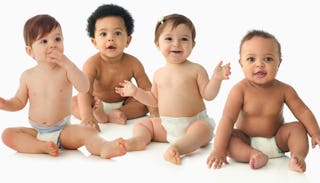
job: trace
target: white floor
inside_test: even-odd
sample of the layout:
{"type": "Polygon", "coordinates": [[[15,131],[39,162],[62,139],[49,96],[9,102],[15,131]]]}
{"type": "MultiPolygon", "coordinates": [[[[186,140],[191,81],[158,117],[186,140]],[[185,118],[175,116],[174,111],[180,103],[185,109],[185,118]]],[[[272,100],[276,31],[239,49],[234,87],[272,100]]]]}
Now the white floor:
{"type": "MultiPolygon", "coordinates": [[[[265,168],[257,170],[251,170],[247,164],[238,163],[230,160],[230,164],[218,170],[208,169],[205,163],[206,159],[212,148],[212,144],[208,147],[200,150],[184,158],[180,166],[173,165],[163,160],[162,155],[168,146],[166,143],[151,143],[145,151],[135,152],[130,152],[123,156],[108,160],[101,159],[95,156],[91,156],[84,147],[74,151],[62,151],[59,157],[52,157],[48,155],[36,154],[28,154],[16,153],[1,143],[0,148],[0,182],[72,182],[102,182],[108,182],[112,181],[121,182],[172,182],[176,181],[197,182],[255,182],[273,182],[291,182],[289,183],[319,182],[319,173],[320,158],[318,149],[311,149],[307,160],[308,168],[305,174],[297,173],[287,169],[289,158],[271,159],[265,168]]],[[[131,120],[127,126],[111,124],[101,125],[102,131],[101,135],[110,140],[117,137],[130,137],[133,124],[139,120],[131,120]]],[[[1,132],[5,125],[1,124],[1,132]]],[[[79,122],[73,118],[73,123],[79,122]]]]}

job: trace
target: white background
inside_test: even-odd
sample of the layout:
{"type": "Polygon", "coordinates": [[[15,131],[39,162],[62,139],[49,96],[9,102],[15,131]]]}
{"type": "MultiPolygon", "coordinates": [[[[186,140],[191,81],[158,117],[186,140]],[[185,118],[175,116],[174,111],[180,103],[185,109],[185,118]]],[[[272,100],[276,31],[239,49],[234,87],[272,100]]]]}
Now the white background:
{"type": "MultiPolygon", "coordinates": [[[[0,39],[1,43],[0,55],[0,81],[1,85],[0,96],[6,98],[13,97],[18,86],[20,74],[37,63],[25,54],[25,47],[23,37],[23,25],[28,18],[37,14],[49,14],[53,16],[60,22],[64,36],[65,54],[81,68],[86,59],[97,51],[91,43],[86,31],[87,19],[96,8],[104,3],[113,3],[123,6],[131,13],[135,21],[135,27],[131,44],[125,51],[137,57],[143,64],[148,75],[152,79],[154,71],[165,63],[164,59],[154,45],[154,28],[159,17],[173,13],[183,14],[190,18],[195,25],[197,33],[196,38],[196,45],[189,59],[203,65],[210,76],[216,64],[221,60],[231,63],[232,73],[230,80],[223,82],[220,92],[216,99],[206,102],[209,114],[218,122],[229,90],[234,84],[244,77],[238,63],[239,56],[238,52],[241,38],[251,29],[261,29],[274,34],[281,44],[282,48],[283,60],[276,78],[293,86],[304,101],[314,113],[319,120],[319,88],[318,84],[319,76],[319,55],[320,32],[319,19],[320,15],[319,4],[316,0],[292,0],[288,1],[270,0],[266,1],[252,0],[226,0],[222,1],[198,0],[187,1],[183,0],[160,0],[156,1],[138,0],[127,0],[109,1],[85,0],[81,1],[69,0],[49,0],[45,1],[33,0],[20,1],[16,0],[0,2],[0,39]]],[[[28,126],[27,119],[27,106],[23,111],[13,112],[0,111],[0,130],[10,126],[28,126]]],[[[0,142],[0,162],[4,155],[11,154],[13,152],[0,142]]],[[[285,108],[285,117],[287,121],[295,120],[291,113],[285,108]]],[[[309,171],[319,170],[319,161],[316,166],[308,166],[309,171]]],[[[320,155],[319,148],[310,150],[311,154],[320,155]]]]}

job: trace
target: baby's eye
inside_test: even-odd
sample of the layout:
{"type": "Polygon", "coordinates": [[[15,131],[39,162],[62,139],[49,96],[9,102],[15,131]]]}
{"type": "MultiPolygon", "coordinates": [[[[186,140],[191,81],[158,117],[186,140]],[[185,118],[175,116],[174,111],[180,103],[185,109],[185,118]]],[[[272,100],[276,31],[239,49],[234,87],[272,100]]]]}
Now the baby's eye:
{"type": "Polygon", "coordinates": [[[45,39],[42,39],[40,42],[40,44],[45,44],[49,42],[45,39]]]}
{"type": "Polygon", "coordinates": [[[115,36],[119,36],[123,33],[121,31],[117,31],[113,34],[117,35],[115,36]]]}
{"type": "Polygon", "coordinates": [[[247,58],[247,61],[252,62],[256,61],[255,60],[255,58],[254,57],[251,57],[247,58]]]}
{"type": "Polygon", "coordinates": [[[267,57],[263,59],[265,60],[263,61],[269,62],[273,61],[273,58],[271,57],[267,57]]]}
{"type": "Polygon", "coordinates": [[[55,40],[57,42],[61,42],[62,40],[62,38],[60,37],[56,37],[55,40]]]}
{"type": "Polygon", "coordinates": [[[98,35],[101,37],[106,37],[107,35],[107,33],[106,32],[102,32],[98,35]]]}
{"type": "Polygon", "coordinates": [[[170,41],[172,41],[172,38],[170,37],[166,37],[165,40],[170,41]]]}
{"type": "Polygon", "coordinates": [[[189,39],[185,37],[180,40],[184,41],[189,41],[189,39]]]}

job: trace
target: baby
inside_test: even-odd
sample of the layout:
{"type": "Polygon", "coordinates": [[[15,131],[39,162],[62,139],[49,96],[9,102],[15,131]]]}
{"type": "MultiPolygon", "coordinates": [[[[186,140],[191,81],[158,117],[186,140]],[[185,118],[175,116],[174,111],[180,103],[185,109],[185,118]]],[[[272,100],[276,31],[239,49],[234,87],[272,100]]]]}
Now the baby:
{"type": "MultiPolygon", "coordinates": [[[[114,92],[120,81],[134,79],[139,87],[148,90],[151,88],[151,83],[140,61],[135,57],[124,52],[124,49],[128,47],[131,41],[134,25],[133,19],[128,11],[117,5],[109,4],[99,6],[88,19],[87,30],[93,44],[99,52],[90,57],[83,66],[83,72],[88,76],[90,84],[89,92],[85,92],[79,93],[78,97],[74,97],[72,111],[73,115],[81,119],[82,124],[99,129],[98,122],[109,122],[121,124],[125,124],[128,119],[132,119],[144,116],[148,113],[147,107],[131,97],[124,97],[114,92]]],[[[158,116],[157,109],[150,109],[150,116],[158,116]]]]}
{"type": "Polygon", "coordinates": [[[269,158],[274,158],[283,156],[285,152],[291,152],[291,159],[289,165],[290,169],[299,172],[304,172],[306,168],[305,158],[308,152],[308,138],[307,133],[312,137],[312,147],[320,143],[320,130],[317,122],[313,114],[310,110],[299,97],[293,87],[276,79],[276,75],[278,71],[281,61],[281,51],[280,44],[274,36],[264,31],[252,30],[242,40],[240,46],[240,65],[244,74],[245,78],[235,85],[231,90],[225,105],[222,117],[219,123],[214,141],[214,148],[207,160],[208,167],[220,168],[224,164],[228,163],[226,159],[227,155],[239,162],[249,162],[251,169],[257,169],[266,165],[269,158]],[[285,123],[283,115],[283,109],[285,103],[299,121],[289,123],[285,123]]]}
{"type": "Polygon", "coordinates": [[[199,64],[192,62],[187,59],[195,45],[195,28],[191,20],[183,15],[177,14],[172,14],[165,17],[157,23],[155,33],[155,44],[166,60],[166,64],[155,72],[151,91],[147,91],[136,87],[131,82],[127,81],[120,83],[121,87],[116,88],[116,92],[123,96],[131,96],[146,105],[159,108],[160,119],[156,118],[147,119],[137,124],[133,130],[133,137],[126,140],[125,145],[127,151],[143,150],[151,141],[168,142],[171,144],[164,155],[164,159],[174,164],[181,164],[181,156],[193,152],[198,149],[207,145],[213,137],[214,121],[207,114],[206,107],[203,99],[212,100],[216,97],[219,91],[222,81],[229,78],[230,72],[230,68],[229,64],[223,66],[221,61],[215,69],[214,73],[210,79],[205,69],[199,64]]]}
{"type": "Polygon", "coordinates": [[[15,111],[23,109],[29,100],[29,122],[32,128],[23,127],[11,128],[5,129],[2,135],[2,139],[5,144],[16,151],[24,153],[45,153],[54,156],[59,156],[59,149],[76,149],[85,145],[89,152],[103,158],[110,158],[125,154],[124,140],[120,138],[110,142],[106,141],[98,135],[98,131],[92,128],[79,125],[70,125],[72,87],[74,87],[80,92],[87,92],[89,89],[89,82],[87,78],[64,54],[63,36],[60,24],[52,16],[40,14],[33,17],[26,21],[24,28],[24,36],[27,54],[37,62],[36,66],[25,71],[21,76],[20,81],[20,85],[14,97],[8,100],[0,98],[0,109],[8,111],[15,111]]]}

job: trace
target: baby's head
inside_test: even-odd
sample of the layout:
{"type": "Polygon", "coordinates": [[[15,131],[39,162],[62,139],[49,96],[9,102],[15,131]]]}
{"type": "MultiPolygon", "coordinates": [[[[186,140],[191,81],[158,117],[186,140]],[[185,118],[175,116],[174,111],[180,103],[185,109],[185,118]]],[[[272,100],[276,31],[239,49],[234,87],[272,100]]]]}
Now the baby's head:
{"type": "Polygon", "coordinates": [[[256,84],[261,85],[273,85],[273,81],[275,80],[281,61],[281,49],[280,45],[278,41],[272,34],[259,30],[252,30],[247,33],[243,38],[240,45],[240,58],[239,62],[244,73],[246,79],[256,84]]]}
{"type": "Polygon", "coordinates": [[[94,38],[95,28],[96,21],[99,19],[110,16],[114,16],[121,17],[124,21],[126,29],[128,36],[131,36],[134,30],[134,21],[130,13],[125,9],[124,8],[117,5],[111,4],[106,4],[99,6],[90,16],[87,21],[88,22],[87,27],[87,31],[90,38],[94,38]]]}
{"type": "Polygon", "coordinates": [[[185,24],[190,30],[192,35],[192,40],[193,44],[195,43],[196,31],[194,26],[191,20],[185,16],[184,15],[176,14],[172,14],[161,18],[157,23],[156,25],[155,32],[155,37],[154,42],[157,43],[159,39],[160,34],[162,33],[165,27],[170,26],[172,30],[181,24],[185,24]]]}
{"type": "Polygon", "coordinates": [[[270,39],[274,41],[276,43],[279,57],[280,61],[282,60],[281,46],[279,42],[275,37],[275,36],[267,32],[260,30],[252,30],[248,32],[242,39],[240,45],[240,50],[239,48],[240,52],[239,50],[240,56],[241,56],[242,47],[245,42],[250,40],[255,37],[265,38],[266,39],[270,39]]]}
{"type": "Polygon", "coordinates": [[[56,19],[49,15],[45,14],[40,14],[42,15],[38,15],[34,16],[27,20],[24,26],[24,30],[23,35],[24,33],[24,38],[26,46],[31,46],[33,42],[34,42],[40,39],[45,36],[53,30],[59,27],[61,27],[59,23],[56,19]]]}

